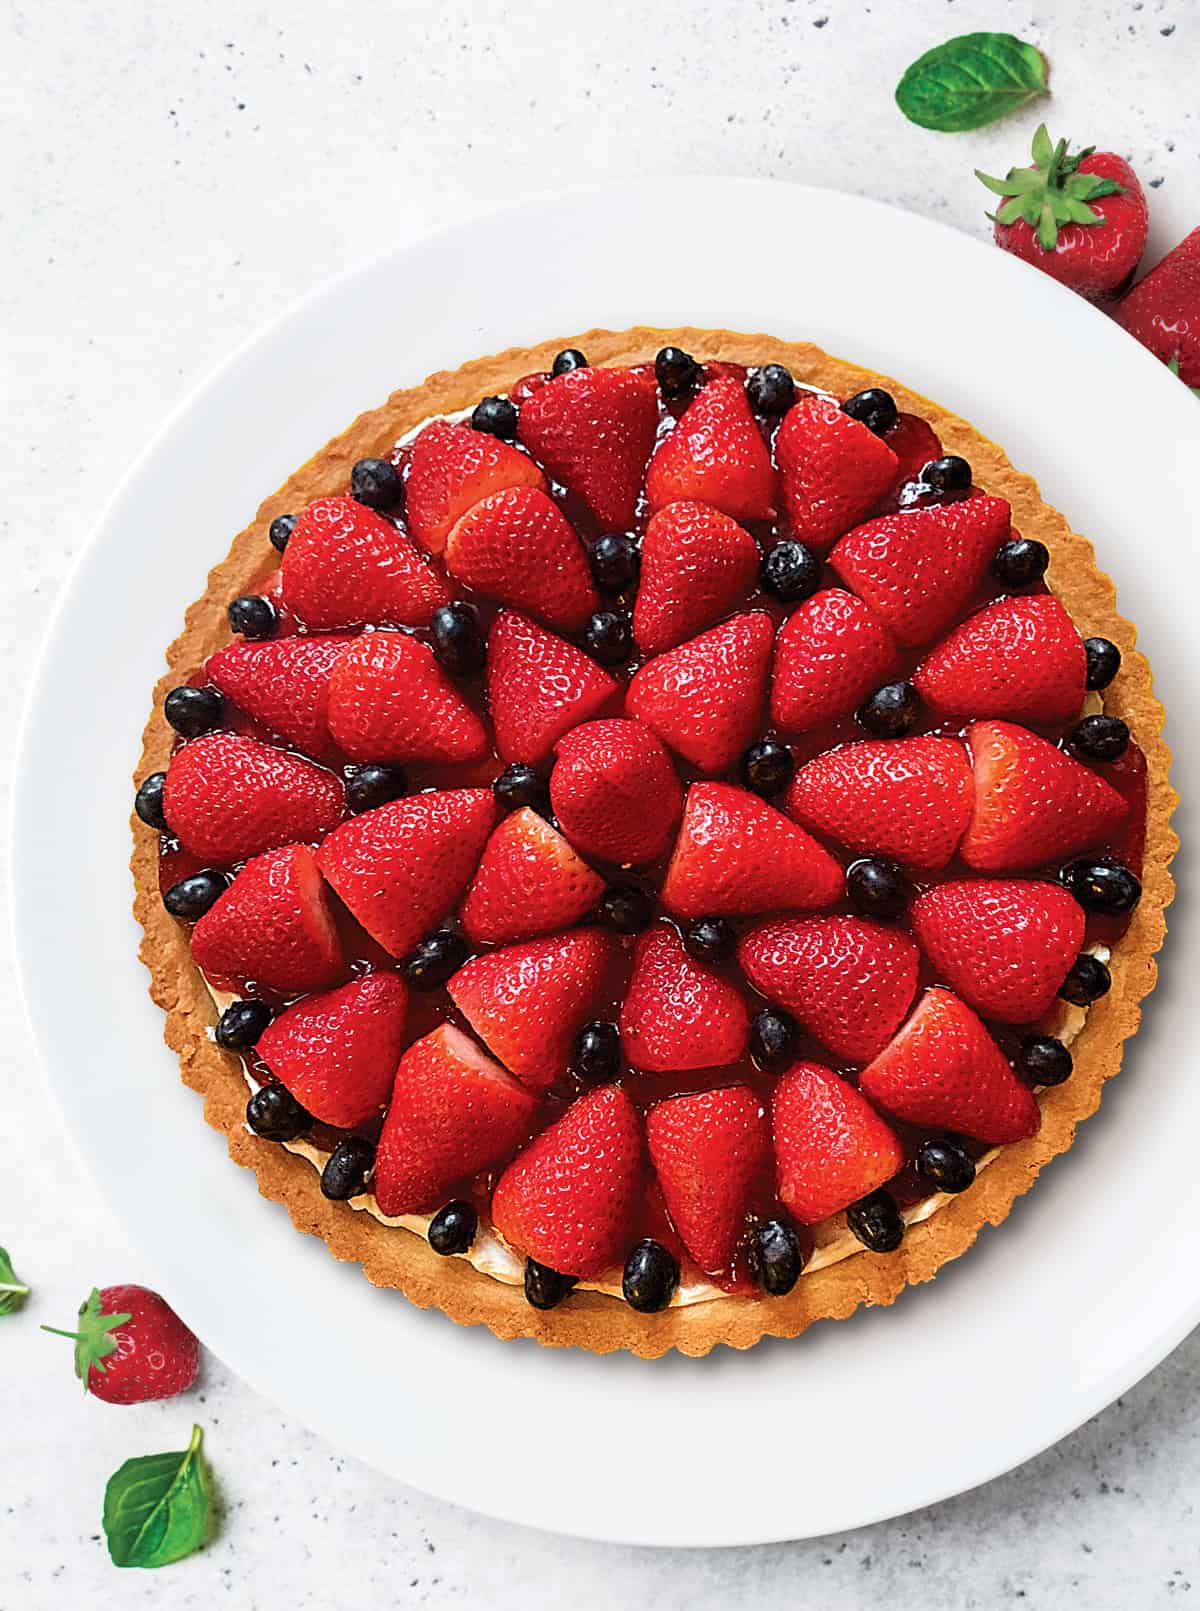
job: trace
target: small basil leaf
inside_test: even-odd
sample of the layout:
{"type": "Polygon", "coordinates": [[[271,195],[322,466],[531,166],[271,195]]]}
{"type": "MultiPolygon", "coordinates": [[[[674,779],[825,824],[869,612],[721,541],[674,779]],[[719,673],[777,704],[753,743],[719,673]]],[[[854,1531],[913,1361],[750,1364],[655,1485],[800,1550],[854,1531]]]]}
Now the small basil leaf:
{"type": "Polygon", "coordinates": [[[111,1559],[119,1567],[156,1568],[181,1559],[199,1549],[205,1540],[209,1507],[208,1487],[199,1455],[203,1432],[195,1425],[188,1447],[183,1451],[135,1458],[125,1462],[108,1481],[104,1496],[103,1525],[111,1559]]]}
{"type": "Polygon", "coordinates": [[[11,1260],[6,1250],[0,1246],[0,1316],[7,1315],[20,1308],[29,1294],[30,1288],[18,1278],[13,1268],[11,1260]]]}
{"type": "Polygon", "coordinates": [[[923,128],[953,133],[984,126],[1020,107],[1038,95],[1048,94],[1046,62],[1040,51],[1010,34],[989,32],[959,36],[925,53],[905,70],[894,96],[904,116],[923,128]]]}

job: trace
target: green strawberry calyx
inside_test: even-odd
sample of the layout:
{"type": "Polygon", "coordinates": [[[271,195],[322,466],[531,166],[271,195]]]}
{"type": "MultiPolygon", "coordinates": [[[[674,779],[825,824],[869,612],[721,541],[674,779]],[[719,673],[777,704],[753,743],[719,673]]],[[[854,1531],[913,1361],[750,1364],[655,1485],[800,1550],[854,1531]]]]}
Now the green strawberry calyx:
{"type": "MultiPolygon", "coordinates": [[[[1167,367],[1176,378],[1182,378],[1181,373],[1180,359],[1178,353],[1175,353],[1168,362],[1167,367]]],[[[1200,400],[1200,388],[1189,388],[1193,396],[1200,400]]]]}
{"type": "Polygon", "coordinates": [[[69,1338],[75,1342],[74,1358],[75,1372],[87,1393],[89,1372],[93,1368],[102,1373],[107,1371],[103,1361],[119,1347],[113,1333],[132,1319],[131,1313],[104,1314],[99,1289],[94,1287],[78,1311],[79,1329],[74,1332],[43,1325],[42,1330],[55,1335],[69,1338]]]}
{"type": "Polygon", "coordinates": [[[1105,217],[1088,204],[1105,196],[1125,193],[1126,187],[1109,178],[1079,171],[1081,162],[1096,150],[1092,145],[1070,155],[1068,140],[1051,141],[1044,123],[1038,127],[1032,142],[1033,167],[1012,168],[1002,181],[975,169],[977,178],[992,192],[1006,199],[991,218],[1006,226],[1022,220],[1032,229],[1040,247],[1047,252],[1056,250],[1059,227],[1068,223],[1091,225],[1103,222],[1105,217]]]}

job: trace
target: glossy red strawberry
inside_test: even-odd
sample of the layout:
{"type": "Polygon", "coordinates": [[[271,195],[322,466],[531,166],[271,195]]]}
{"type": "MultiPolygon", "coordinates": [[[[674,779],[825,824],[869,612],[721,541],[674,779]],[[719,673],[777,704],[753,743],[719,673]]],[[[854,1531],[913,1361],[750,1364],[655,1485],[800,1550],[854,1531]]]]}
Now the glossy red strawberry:
{"type": "Polygon", "coordinates": [[[569,928],[595,907],[604,891],[604,880],[580,858],[566,838],[533,810],[525,806],[503,819],[488,841],[478,868],[462,904],[460,916],[467,936],[475,945],[502,945],[569,928]]]}
{"type": "Polygon", "coordinates": [[[972,806],[972,774],[964,747],[956,740],[933,735],[920,735],[894,740],[862,740],[816,756],[799,769],[786,797],[786,811],[806,827],[828,835],[854,851],[893,857],[913,868],[935,871],[949,863],[966,829],[972,806]]]}
{"type": "Polygon", "coordinates": [[[456,579],[502,603],[530,613],[558,630],[574,631],[582,627],[598,603],[584,549],[572,525],[548,496],[535,488],[519,487],[496,493],[468,511],[451,531],[445,551],[446,566],[456,579]]]}
{"type": "Polygon", "coordinates": [[[121,1284],[93,1290],[78,1310],[78,1330],[72,1331],[43,1325],[45,1331],[75,1340],[75,1373],[86,1391],[105,1402],[125,1405],[172,1397],[189,1389],[196,1379],[199,1363],[199,1341],[159,1294],[140,1285],[121,1284]]]}
{"type": "Polygon", "coordinates": [[[642,665],[631,681],[626,694],[626,710],[652,728],[670,747],[703,772],[721,772],[732,766],[760,727],[773,641],[771,617],[757,610],[739,615],[642,665]]]}
{"type": "Polygon", "coordinates": [[[1078,715],[1085,695],[1086,652],[1067,610],[1050,594],[1001,598],[963,621],[927,655],[912,677],[923,700],[938,714],[1004,717],[1014,721],[1053,724],[1066,723],[1078,715]]]}
{"type": "Polygon", "coordinates": [[[904,1147],[893,1130],[860,1093],[822,1064],[804,1061],[795,1064],[779,1078],[771,1104],[778,1197],[800,1223],[812,1225],[842,1210],[881,1187],[897,1173],[905,1162],[904,1147]]]}
{"type": "Polygon", "coordinates": [[[378,1208],[389,1217],[437,1207],[450,1186],[510,1159],[529,1130],[537,1099],[458,1028],[444,1024],[407,1049],[400,1061],[376,1154],[373,1188],[378,1208]]]}
{"type": "Polygon", "coordinates": [[[1127,802],[1107,781],[1045,739],[1009,722],[983,721],[968,727],[966,736],[974,764],[974,808],[959,852],[969,867],[990,872],[1012,871],[1041,866],[1103,842],[1120,829],[1128,814],[1127,802]]]}
{"type": "Polygon", "coordinates": [[[343,970],[342,950],[313,851],[302,844],[269,851],[247,862],[233,882],[195,926],[191,938],[193,961],[211,978],[244,986],[251,981],[264,989],[287,995],[322,989],[336,979],[343,970]]]}
{"type": "Polygon", "coordinates": [[[887,681],[896,664],[897,650],[890,630],[866,603],[841,588],[826,588],[798,606],[781,627],[777,637],[771,691],[771,717],[776,726],[798,734],[851,713],[868,694],[887,681]]]}
{"type": "Polygon", "coordinates": [[[504,610],[497,615],[489,633],[486,687],[497,753],[504,762],[523,761],[535,765],[548,757],[557,741],[571,728],[596,716],[618,693],[618,684],[585,653],[517,612],[504,610]]]}
{"type": "Polygon", "coordinates": [[[623,1260],[633,1236],[644,1187],[643,1142],[639,1117],[628,1095],[617,1086],[606,1086],[581,1096],[557,1122],[539,1136],[505,1169],[496,1186],[491,1205],[493,1224],[508,1244],[553,1270],[583,1279],[595,1278],[623,1260]]]}
{"type": "Polygon", "coordinates": [[[854,1063],[866,1062],[885,1046],[909,1010],[916,990],[920,958],[916,944],[898,928],[852,916],[772,920],[751,930],[739,941],[738,959],[752,986],[787,1010],[838,1059],[854,1063]]]}
{"type": "Polygon", "coordinates": [[[702,387],[670,433],[660,442],[646,474],[646,495],[653,510],[681,500],[695,500],[711,505],[738,521],[772,519],[777,501],[777,477],[760,430],[751,411],[739,378],[721,375],[702,387]]]}
{"type": "Polygon", "coordinates": [[[749,1014],[744,997],[735,985],[693,959],[686,951],[676,928],[663,922],[649,929],[638,942],[633,970],[620,1016],[620,1030],[625,1056],[633,1067],[652,1072],[727,1066],[745,1055],[749,1034],[749,1014]]]}
{"type": "Polygon", "coordinates": [[[298,757],[248,737],[218,731],[189,741],[170,759],[163,795],[164,815],[185,850],[202,860],[225,865],[286,844],[319,840],[344,814],[344,794],[341,782],[329,772],[298,757]]]}
{"type": "Polygon", "coordinates": [[[324,993],[309,995],[284,1010],[261,1034],[256,1046],[257,1055],[286,1089],[319,1121],[341,1128],[352,1128],[376,1116],[388,1096],[404,1042],[407,1001],[406,986],[396,973],[376,972],[324,993]]]}
{"type": "Polygon", "coordinates": [[[770,911],[818,908],[832,904],[845,893],[842,868],[826,849],[782,813],[745,789],[722,783],[694,783],[688,790],[683,819],[660,895],[667,910],[686,920],[709,915],[752,915],[770,911]]]}
{"type": "Polygon", "coordinates": [[[1018,1141],[1035,1133],[1040,1121],[1038,1106],[1030,1090],[1021,1083],[978,1016],[947,988],[928,988],[907,1023],[859,1077],[861,1090],[872,1100],[905,1122],[951,1131],[996,1144],[1018,1141]]]}
{"type": "Polygon", "coordinates": [[[212,655],[205,665],[209,681],[241,711],[309,755],[321,757],[330,745],[327,720],[331,668],[353,639],[344,635],[294,636],[268,642],[234,642],[212,655]]]}
{"type": "Polygon", "coordinates": [[[487,753],[488,741],[483,724],[439,665],[430,647],[414,636],[397,632],[364,633],[341,655],[330,674],[328,727],[337,745],[352,761],[381,763],[433,762],[450,763],[474,761],[487,753]]]}
{"type": "Polygon", "coordinates": [[[646,1115],[646,1136],[650,1157],[672,1222],[691,1258],[705,1271],[728,1269],[746,1228],[747,1215],[763,1203],[771,1162],[770,1126],[759,1099],[745,1086],[739,1085],[674,1097],[653,1106],[646,1115]]]}
{"type": "Polygon", "coordinates": [[[895,423],[883,436],[884,441],[897,457],[897,471],[891,494],[883,503],[884,508],[894,504],[901,488],[910,481],[915,481],[926,464],[943,456],[942,442],[927,421],[912,413],[900,412],[895,423]]]}
{"type": "Polygon", "coordinates": [[[495,436],[444,420],[435,420],[425,427],[410,444],[404,502],[410,534],[430,552],[442,553],[452,527],[471,507],[495,493],[511,487],[526,486],[548,491],[545,475],[529,457],[495,436]]]}
{"type": "Polygon", "coordinates": [[[365,624],[427,625],[434,609],[450,600],[450,591],[443,577],[433,569],[409,537],[381,515],[345,495],[317,499],[300,514],[282,559],[283,596],[289,607],[309,628],[317,631],[365,624]]]}
{"type": "Polygon", "coordinates": [[[1169,253],[1120,301],[1114,316],[1125,329],[1163,361],[1171,365],[1187,386],[1200,390],[1200,226],[1169,253]]]}
{"type": "Polygon", "coordinates": [[[892,487],[898,472],[898,459],[885,440],[843,411],[835,399],[812,394],[802,397],[785,416],[776,437],[775,452],[780,471],[783,501],[794,536],[817,551],[825,551],[837,538],[861,522],[892,487]]]}
{"type": "Polygon", "coordinates": [[[633,613],[633,633],[642,655],[652,657],[680,644],[744,604],[757,582],[760,552],[751,534],[721,511],[703,503],[683,501],[668,505],[651,518],[642,543],[640,581],[633,613]]]}
{"type": "Polygon", "coordinates": [[[651,862],[666,850],[682,808],[683,793],[671,759],[659,738],[642,723],[624,718],[588,722],[569,731],[557,744],[557,758],[550,780],[551,803],[561,829],[579,849],[598,859],[625,865],[651,862]]]}
{"type": "Polygon", "coordinates": [[[998,547],[1010,534],[1010,508],[1005,500],[979,494],[960,501],[881,516],[853,530],[839,540],[830,554],[830,564],[847,586],[862,597],[887,624],[901,646],[915,646],[931,641],[963,611],[986,573],[998,547]]]}
{"type": "Polygon", "coordinates": [[[394,956],[403,956],[456,906],[474,874],[496,817],[496,802],[490,789],[477,788],[420,794],[379,807],[342,824],[322,845],[317,856],[321,872],[368,934],[394,956]]]}
{"type": "Polygon", "coordinates": [[[614,955],[613,941],[600,929],[585,928],[509,946],[472,959],[450,979],[447,989],[457,1008],[495,1056],[532,1090],[543,1090],[561,1079],[567,1071],[577,1033],[589,1016],[614,955]]]}
{"type": "Polygon", "coordinates": [[[570,371],[547,381],[521,403],[518,432],[521,441],[556,481],[581,501],[602,527],[621,531],[633,523],[647,462],[654,444],[658,423],[657,388],[649,371],[585,367],[570,371]]]}

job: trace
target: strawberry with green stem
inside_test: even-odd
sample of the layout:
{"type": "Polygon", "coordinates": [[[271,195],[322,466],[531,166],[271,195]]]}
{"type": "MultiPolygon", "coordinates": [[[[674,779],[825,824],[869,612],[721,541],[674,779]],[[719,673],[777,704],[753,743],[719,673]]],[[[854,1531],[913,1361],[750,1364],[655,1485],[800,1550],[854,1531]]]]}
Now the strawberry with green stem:
{"type": "Polygon", "coordinates": [[[158,1294],[137,1285],[123,1284],[92,1290],[78,1311],[78,1330],[70,1331],[43,1325],[42,1330],[74,1340],[75,1371],[86,1392],[106,1402],[124,1405],[175,1396],[191,1387],[197,1376],[200,1344],[193,1333],[158,1294]]]}

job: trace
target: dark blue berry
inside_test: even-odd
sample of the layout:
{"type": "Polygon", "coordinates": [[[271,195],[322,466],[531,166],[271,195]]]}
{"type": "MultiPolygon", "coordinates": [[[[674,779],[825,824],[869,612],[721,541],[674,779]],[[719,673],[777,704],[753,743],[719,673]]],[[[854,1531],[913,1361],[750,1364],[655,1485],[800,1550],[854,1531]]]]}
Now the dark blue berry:
{"type": "Polygon", "coordinates": [[[478,1212],[470,1202],[462,1199],[456,1199],[445,1204],[433,1217],[429,1224],[428,1237],[431,1248],[442,1257],[465,1253],[473,1243],[478,1229],[478,1212]]]}
{"type": "Polygon", "coordinates": [[[576,1037],[571,1067],[581,1079],[594,1084],[606,1083],[614,1078],[620,1067],[621,1055],[620,1033],[615,1023],[595,1021],[585,1025],[576,1037]]]}
{"type": "Polygon", "coordinates": [[[788,746],[775,740],[763,740],[749,747],[742,756],[740,766],[742,780],[749,789],[765,798],[777,795],[789,785],[795,773],[794,757],[788,746]]]}
{"type": "Polygon", "coordinates": [[[881,686],[858,708],[857,721],[872,735],[883,738],[899,737],[910,732],[917,718],[920,702],[915,686],[910,681],[898,681],[881,686]]]}
{"type": "Polygon", "coordinates": [[[746,383],[746,393],[751,409],[757,414],[764,417],[777,417],[791,408],[796,398],[796,389],[792,375],[785,366],[775,363],[770,363],[752,371],[746,383]]]}
{"type": "Polygon", "coordinates": [[[785,1067],[792,1057],[798,1034],[798,1026],[795,1019],[778,1007],[768,1007],[757,1013],[751,1022],[750,1055],[757,1067],[768,1072],[775,1072],[785,1067]]]}
{"type": "Polygon", "coordinates": [[[970,490],[972,483],[972,468],[968,461],[957,455],[948,455],[926,463],[921,469],[919,478],[922,483],[941,492],[964,493],[970,490]]]}
{"type": "Polygon", "coordinates": [[[1042,1034],[1031,1034],[1024,1037],[1020,1043],[1018,1057],[1018,1072],[1030,1086],[1056,1086],[1065,1082],[1073,1072],[1073,1060],[1070,1050],[1057,1038],[1042,1034]]]}
{"type": "Polygon", "coordinates": [[[164,702],[164,715],[172,728],[186,738],[192,738],[217,728],[223,719],[223,701],[216,689],[183,685],[169,691],[164,702]]]}
{"type": "Polygon", "coordinates": [[[777,1218],[761,1222],[755,1226],[749,1242],[748,1259],[751,1276],[762,1290],[770,1296],[781,1296],[792,1290],[804,1268],[805,1256],[800,1239],[792,1225],[785,1220],[777,1218]]]}
{"type": "Polygon", "coordinates": [[[898,411],[894,400],[888,392],[880,388],[871,388],[852,396],[841,405],[844,412],[869,428],[874,434],[883,435],[897,423],[898,411]]]}
{"type": "Polygon", "coordinates": [[[847,1223],[852,1232],[869,1250],[877,1252],[890,1252],[899,1248],[904,1232],[904,1223],[894,1198],[885,1190],[877,1190],[853,1205],[847,1211],[847,1223]]]}
{"type": "Polygon", "coordinates": [[[604,922],[619,933],[630,934],[644,930],[650,922],[653,911],[653,903],[645,891],[633,884],[623,884],[609,887],[600,903],[599,914],[604,922]]]}
{"type": "Polygon", "coordinates": [[[404,965],[404,975],[410,985],[421,991],[430,991],[440,988],[467,960],[469,952],[466,942],[455,930],[443,929],[435,932],[422,940],[404,965]]]}
{"type": "Polygon", "coordinates": [[[227,618],[232,631],[251,641],[261,641],[269,639],[276,633],[279,623],[278,613],[275,606],[269,598],[259,595],[250,594],[237,597],[231,601],[227,609],[227,618]]]}
{"type": "Polygon", "coordinates": [[[251,999],[235,1001],[221,1014],[215,1029],[215,1038],[218,1045],[227,1050],[239,1052],[247,1050],[255,1044],[272,1020],[273,1016],[271,1009],[262,1001],[251,999]]]}
{"type": "Polygon", "coordinates": [[[846,891],[852,905],[865,916],[882,919],[898,917],[906,908],[911,898],[911,887],[907,878],[896,864],[883,858],[874,857],[859,859],[851,863],[846,872],[846,891]]]}
{"type": "Polygon", "coordinates": [[[375,1145],[365,1137],[352,1135],[341,1140],[330,1155],[322,1171],[320,1182],[321,1193],[328,1199],[336,1201],[347,1201],[365,1192],[368,1177],[375,1164],[375,1145]]]}
{"type": "Polygon", "coordinates": [[[1011,586],[1025,586],[1041,578],[1049,565],[1049,552],[1045,545],[1035,539],[1016,538],[1005,541],[997,550],[992,565],[993,571],[1002,581],[1011,586]]]}
{"type": "Polygon", "coordinates": [[[346,781],[345,792],[347,807],[352,814],[360,814],[404,797],[408,790],[408,779],[400,768],[374,763],[359,766],[346,781]]]}
{"type": "Polygon", "coordinates": [[[1070,745],[1080,754],[1094,760],[1108,762],[1121,758],[1128,746],[1130,735],[1128,725],[1120,718],[1102,714],[1085,716],[1076,726],[1069,736],[1070,745]]]}
{"type": "Polygon", "coordinates": [[[684,945],[688,952],[699,961],[709,963],[718,961],[732,953],[736,940],[736,935],[731,925],[723,917],[704,917],[691,922],[683,932],[684,945]]]}
{"type": "Polygon", "coordinates": [[[195,922],[205,915],[229,886],[229,879],[225,874],[214,870],[204,870],[184,878],[169,887],[163,894],[163,903],[167,911],[173,916],[184,921],[195,922]]]}
{"type": "Polygon", "coordinates": [[[1072,862],[1060,870],[1059,878],[1066,889],[1088,911],[1117,916],[1131,912],[1141,896],[1141,884],[1137,877],[1122,864],[1108,859],[1089,860],[1085,858],[1072,862]]]}
{"type": "Polygon", "coordinates": [[[614,611],[599,611],[592,614],[582,634],[582,645],[586,652],[603,665],[612,666],[621,664],[628,660],[633,650],[633,643],[630,623],[627,617],[614,611]]]}
{"type": "Polygon", "coordinates": [[[1082,952],[1076,960],[1059,990],[1059,996],[1076,1006],[1087,1006],[1107,993],[1111,987],[1111,975],[1107,967],[1096,957],[1082,952]]]}
{"type": "Polygon", "coordinates": [[[797,540],[785,539],[775,544],[764,556],[760,569],[760,578],[764,590],[785,602],[799,602],[811,596],[820,585],[822,562],[807,546],[797,540]]]}
{"type": "Polygon", "coordinates": [[[519,418],[517,407],[507,398],[496,396],[486,396],[475,406],[470,419],[471,426],[477,431],[504,440],[510,440],[516,435],[519,418]]]}
{"type": "Polygon", "coordinates": [[[313,1121],[311,1114],[280,1084],[272,1083],[263,1086],[249,1098],[246,1109],[246,1122],[254,1133],[267,1140],[282,1142],[294,1140],[311,1128],[313,1121]]]}
{"type": "Polygon", "coordinates": [[[168,828],[163,809],[163,790],[166,774],[161,771],[148,776],[139,787],[135,796],[135,812],[142,822],[151,827],[163,831],[168,828]]]}
{"type": "Polygon", "coordinates": [[[555,377],[574,370],[588,367],[588,362],[584,354],[577,349],[564,349],[557,354],[552,363],[552,373],[555,377]]]}
{"type": "Polygon", "coordinates": [[[377,511],[389,509],[399,501],[402,488],[401,478],[396,466],[386,459],[369,457],[359,460],[353,467],[351,473],[351,494],[356,501],[377,511]]]}
{"type": "Polygon", "coordinates": [[[660,349],[655,359],[655,373],[663,396],[667,398],[678,398],[686,394],[694,386],[699,375],[699,366],[694,358],[683,349],[668,346],[660,349]]]}
{"type": "Polygon", "coordinates": [[[1085,640],[1086,666],[1086,687],[1090,690],[1100,690],[1106,688],[1116,676],[1121,664],[1121,652],[1114,643],[1104,637],[1093,637],[1085,640]]]}
{"type": "Polygon", "coordinates": [[[482,669],[485,659],[485,642],[476,610],[466,602],[455,601],[434,610],[431,621],[434,654],[441,664],[454,675],[462,676],[473,675],[482,669]]]}
{"type": "Polygon", "coordinates": [[[640,570],[640,551],[634,538],[622,533],[612,533],[601,536],[591,547],[589,557],[592,576],[597,588],[604,593],[619,593],[636,581],[640,570]]]}
{"type": "Polygon", "coordinates": [[[286,549],[288,542],[297,522],[297,516],[290,514],[278,515],[271,523],[268,532],[270,542],[281,553],[286,549]]]}
{"type": "Polygon", "coordinates": [[[545,816],[549,814],[550,808],[548,782],[533,766],[520,762],[514,762],[509,765],[493,780],[492,789],[497,802],[507,811],[528,807],[545,816]]]}
{"type": "Polygon", "coordinates": [[[648,1238],[635,1245],[625,1263],[622,1280],[622,1292],[626,1302],[638,1312],[647,1313],[659,1312],[668,1306],[679,1282],[679,1265],[673,1254],[659,1242],[648,1238]]]}
{"type": "Polygon", "coordinates": [[[929,1138],[920,1145],[915,1156],[913,1167],[920,1178],[940,1191],[952,1194],[960,1193],[972,1185],[976,1175],[976,1165],[969,1152],[959,1144],[947,1138],[929,1138]]]}
{"type": "Polygon", "coordinates": [[[524,1271],[524,1294],[530,1305],[538,1310],[549,1310],[561,1303],[578,1282],[576,1277],[562,1274],[528,1257],[524,1271]]]}

